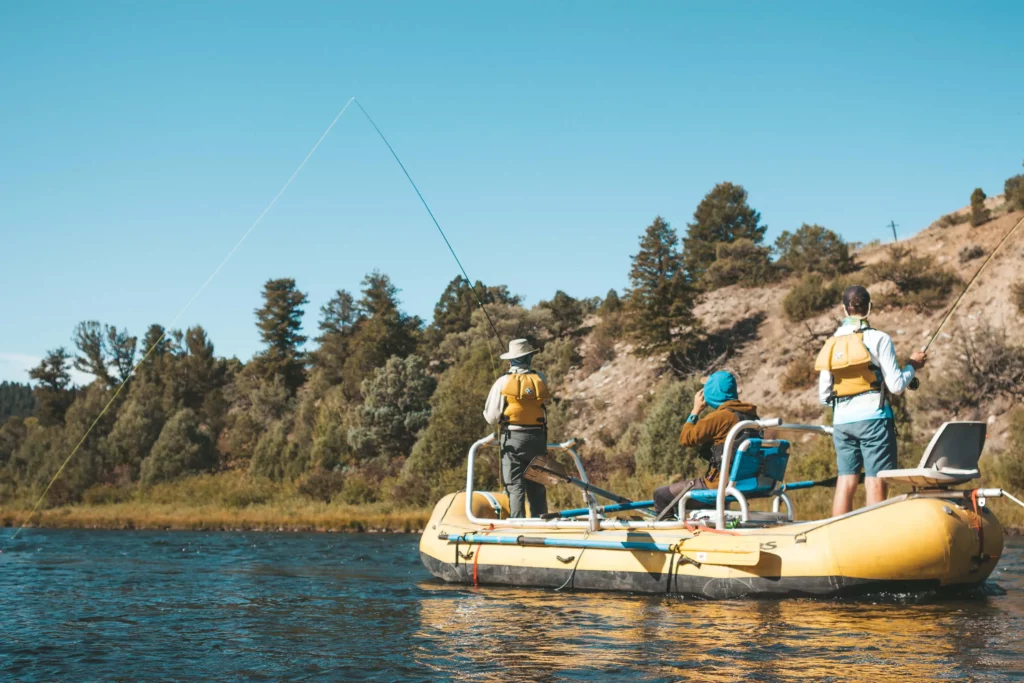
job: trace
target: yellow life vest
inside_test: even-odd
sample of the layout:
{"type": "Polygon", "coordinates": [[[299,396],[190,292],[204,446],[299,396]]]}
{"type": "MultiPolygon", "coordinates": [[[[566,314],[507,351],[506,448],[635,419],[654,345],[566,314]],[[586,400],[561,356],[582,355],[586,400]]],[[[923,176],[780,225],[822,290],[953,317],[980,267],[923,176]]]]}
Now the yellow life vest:
{"type": "Polygon", "coordinates": [[[506,402],[502,423],[523,426],[541,426],[545,424],[545,414],[544,403],[550,399],[550,393],[542,378],[536,373],[516,373],[508,375],[501,393],[506,402]]]}
{"type": "Polygon", "coordinates": [[[880,390],[881,384],[877,370],[863,341],[863,330],[853,333],[829,338],[818,355],[815,364],[815,371],[831,371],[833,378],[833,392],[836,397],[847,397],[880,390]]]}

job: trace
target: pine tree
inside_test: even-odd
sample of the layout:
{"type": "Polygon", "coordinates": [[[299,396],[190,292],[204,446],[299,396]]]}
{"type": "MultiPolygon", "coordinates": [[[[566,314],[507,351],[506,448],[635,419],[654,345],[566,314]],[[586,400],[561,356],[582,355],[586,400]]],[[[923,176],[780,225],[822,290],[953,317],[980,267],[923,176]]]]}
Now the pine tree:
{"type": "Polygon", "coordinates": [[[602,316],[613,315],[619,312],[622,307],[622,302],[616,290],[614,288],[609,290],[605,297],[602,301],[598,308],[598,313],[602,316]]]}
{"type": "Polygon", "coordinates": [[[716,185],[701,201],[694,212],[693,222],[688,225],[687,235],[683,240],[683,266],[690,283],[700,284],[707,269],[717,258],[718,244],[730,243],[742,238],[750,239],[756,246],[762,243],[767,226],[760,224],[760,214],[748,205],[746,191],[742,186],[727,182],[716,185]]]}
{"type": "Polygon", "coordinates": [[[583,307],[579,301],[561,290],[557,290],[555,294],[550,301],[542,301],[538,304],[539,308],[550,310],[552,314],[552,319],[551,331],[554,336],[561,337],[578,328],[583,319],[583,307]]]}
{"type": "Polygon", "coordinates": [[[990,211],[985,205],[986,196],[984,192],[981,188],[976,188],[971,195],[971,225],[977,227],[990,220],[990,211]]]}
{"type": "Polygon", "coordinates": [[[632,266],[629,274],[630,286],[627,292],[626,317],[626,331],[635,344],[636,352],[642,355],[667,352],[671,366],[678,368],[683,356],[689,351],[699,330],[699,323],[692,312],[697,292],[689,285],[685,275],[676,232],[659,215],[646,230],[640,241],[640,250],[632,258],[632,266]]]}
{"type": "Polygon", "coordinates": [[[74,358],[74,368],[81,372],[90,374],[108,386],[113,384],[114,380],[109,371],[109,363],[106,352],[104,334],[101,324],[97,321],[82,321],[76,327],[73,334],[73,339],[80,354],[74,358]]]}
{"type": "Polygon", "coordinates": [[[28,417],[35,413],[37,406],[37,402],[30,385],[13,382],[2,381],[0,385],[0,423],[5,422],[9,416],[28,417]]]}
{"type": "Polygon", "coordinates": [[[345,290],[337,290],[336,295],[320,308],[321,319],[318,325],[321,334],[316,338],[319,347],[310,354],[315,368],[330,386],[342,382],[342,371],[349,352],[349,342],[356,325],[362,316],[351,293],[345,290]]]}
{"type": "Polygon", "coordinates": [[[65,414],[73,399],[73,392],[69,390],[71,382],[68,363],[71,357],[62,346],[48,352],[39,365],[29,371],[30,377],[38,382],[34,392],[39,405],[38,413],[41,424],[46,425],[59,424],[63,422],[65,414]]]}
{"type": "Polygon", "coordinates": [[[404,358],[416,349],[421,321],[418,317],[410,316],[401,311],[397,288],[387,275],[374,271],[363,279],[362,296],[357,305],[362,315],[348,344],[348,354],[341,372],[346,395],[353,399],[360,398],[360,384],[375,369],[382,366],[392,356],[404,358]]]}
{"type": "Polygon", "coordinates": [[[520,297],[510,294],[504,285],[487,287],[479,280],[470,287],[469,281],[458,275],[448,284],[434,308],[433,320],[427,332],[426,342],[431,345],[439,344],[447,335],[467,331],[472,325],[472,314],[478,309],[480,300],[486,305],[494,304],[512,306],[520,304],[520,297]]]}
{"type": "Polygon", "coordinates": [[[266,281],[263,293],[264,305],[255,311],[261,338],[266,347],[254,360],[264,377],[277,375],[283,378],[286,386],[293,395],[305,379],[305,358],[300,348],[307,338],[300,333],[304,308],[308,300],[307,296],[298,290],[294,279],[282,278],[266,281]]]}

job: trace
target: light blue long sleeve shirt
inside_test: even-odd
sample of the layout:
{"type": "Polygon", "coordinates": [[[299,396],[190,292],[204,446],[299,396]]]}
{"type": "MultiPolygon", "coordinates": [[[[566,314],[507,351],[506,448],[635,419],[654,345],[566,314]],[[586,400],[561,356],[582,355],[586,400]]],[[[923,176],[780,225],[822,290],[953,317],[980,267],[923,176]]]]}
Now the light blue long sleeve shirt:
{"type": "MultiPolygon", "coordinates": [[[[894,395],[903,394],[915,374],[914,368],[908,365],[901,369],[897,362],[896,353],[891,337],[887,334],[878,330],[869,328],[863,330],[863,341],[869,352],[872,362],[879,370],[888,392],[894,395]]],[[[887,400],[881,408],[879,404],[879,392],[873,391],[852,397],[840,398],[835,401],[833,423],[835,425],[871,420],[893,418],[892,407],[887,400]]],[[[819,383],[819,398],[822,404],[831,405],[834,397],[832,372],[826,370],[820,372],[819,383]]],[[[844,320],[833,336],[840,336],[853,333],[867,326],[867,322],[860,318],[852,317],[844,320]]]]}

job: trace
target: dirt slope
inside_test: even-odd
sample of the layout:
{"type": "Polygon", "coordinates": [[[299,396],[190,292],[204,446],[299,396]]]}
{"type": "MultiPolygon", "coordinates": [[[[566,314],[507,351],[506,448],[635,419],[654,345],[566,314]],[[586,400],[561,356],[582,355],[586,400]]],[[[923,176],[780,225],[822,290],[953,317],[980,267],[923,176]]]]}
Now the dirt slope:
{"type": "MultiPolygon", "coordinates": [[[[824,336],[834,331],[840,317],[839,308],[797,325],[786,320],[781,301],[794,282],[786,281],[760,288],[730,287],[706,294],[696,310],[709,331],[727,335],[736,349],[724,365],[740,378],[743,397],[762,407],[762,415],[781,416],[791,421],[818,422],[823,418],[815,388],[783,393],[778,382],[792,360],[812,363],[824,336]]],[[[665,368],[658,360],[633,357],[626,344],[617,345],[617,358],[587,376],[581,368],[572,370],[558,393],[573,401],[577,415],[569,425],[574,435],[595,439],[601,431],[617,435],[629,421],[638,417],[665,368]]],[[[1024,228],[1006,243],[964,299],[931,348],[930,366],[922,376],[924,382],[942,372],[956,350],[956,336],[964,329],[974,329],[984,320],[1019,340],[1024,332],[1024,320],[1011,301],[1010,286],[1024,278],[1024,228]]],[[[944,228],[935,223],[902,242],[920,253],[932,255],[967,283],[1012,225],[1024,217],[1024,212],[1006,213],[977,228],[965,224],[944,228]],[[986,252],[980,257],[962,264],[958,256],[963,246],[978,245],[986,252]]],[[[901,359],[926,342],[946,311],[942,309],[922,314],[909,309],[881,310],[872,315],[873,326],[891,333],[901,359]]],[[[999,448],[1005,440],[1010,404],[993,401],[978,415],[963,415],[960,419],[985,419],[991,424],[989,439],[999,448]]],[[[915,427],[923,438],[949,416],[934,415],[915,410],[915,427]]],[[[857,252],[859,260],[867,265],[885,257],[886,245],[869,245],[857,252]]],[[[1001,197],[989,198],[993,209],[1001,203],[1001,197]]],[[[918,399],[912,394],[909,399],[912,409],[918,399]]]]}

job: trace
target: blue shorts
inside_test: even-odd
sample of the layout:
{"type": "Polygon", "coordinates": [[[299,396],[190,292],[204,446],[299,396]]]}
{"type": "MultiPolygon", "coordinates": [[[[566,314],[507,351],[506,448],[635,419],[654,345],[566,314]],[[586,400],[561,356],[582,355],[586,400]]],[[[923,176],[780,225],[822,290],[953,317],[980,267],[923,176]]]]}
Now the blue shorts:
{"type": "Polygon", "coordinates": [[[897,469],[897,442],[894,421],[890,418],[861,421],[833,426],[833,439],[837,457],[838,471],[840,475],[860,474],[862,467],[866,476],[874,477],[882,470],[897,469]]]}

